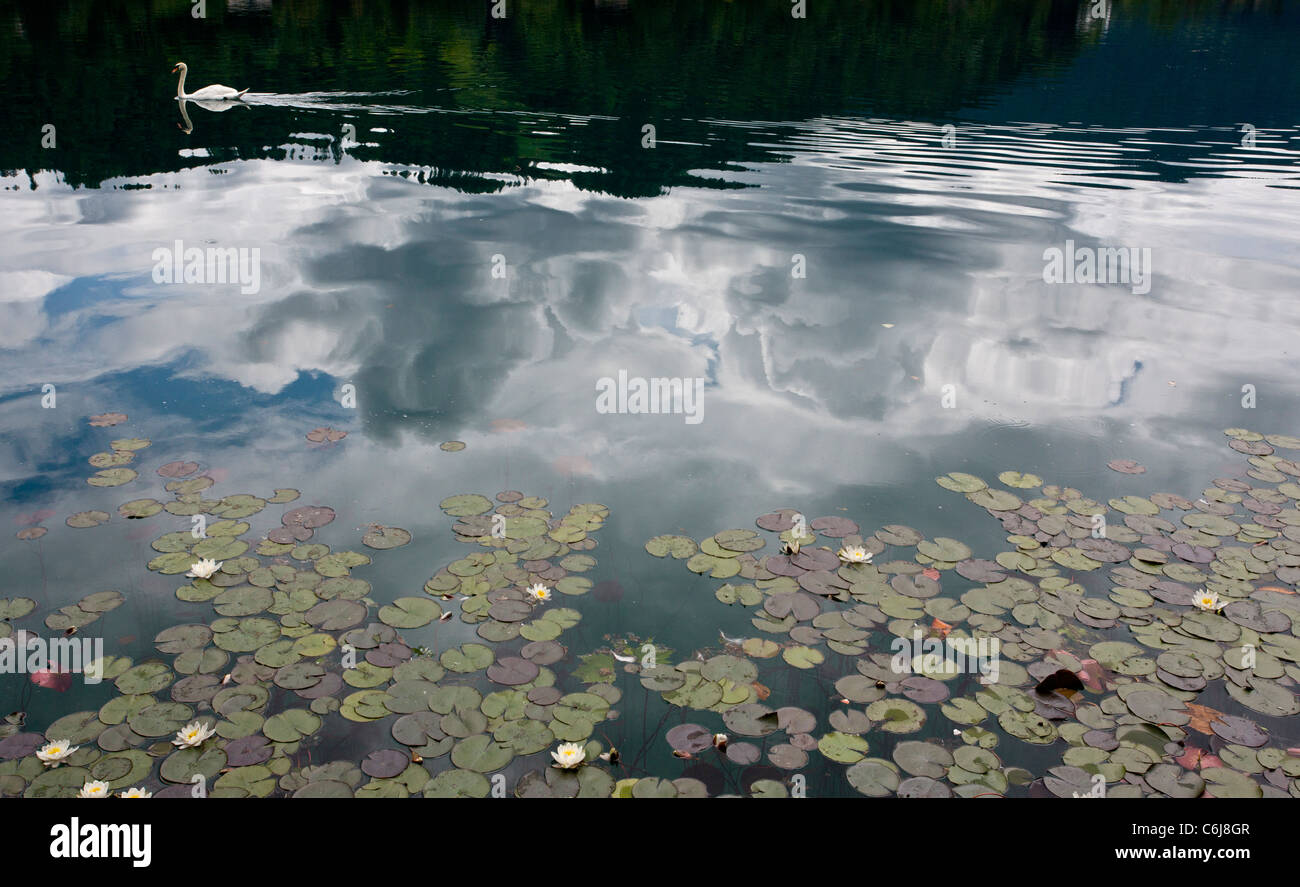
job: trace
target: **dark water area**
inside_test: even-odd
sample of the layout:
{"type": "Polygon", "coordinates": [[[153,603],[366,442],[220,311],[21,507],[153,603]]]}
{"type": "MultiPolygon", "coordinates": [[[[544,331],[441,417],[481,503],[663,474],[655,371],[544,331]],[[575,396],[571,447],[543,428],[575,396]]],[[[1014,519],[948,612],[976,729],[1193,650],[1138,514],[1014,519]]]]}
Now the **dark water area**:
{"type": "MultiPolygon", "coordinates": [[[[823,638],[761,628],[762,607],[719,600],[720,586],[766,581],[647,552],[647,539],[747,528],[766,542],[752,557],[779,557],[781,540],[754,520],[781,509],[852,520],[883,572],[820,613],[870,606],[935,560],[945,599],[983,587],[946,561],[871,535],[892,524],[968,545],[976,559],[1017,552],[1015,528],[935,479],[959,471],[1030,500],[1095,501],[1116,527],[1147,506],[1114,499],[1160,492],[1187,500],[1119,544],[1151,548],[1151,536],[1213,549],[1268,547],[1280,561],[1195,576],[1129,568],[1276,613],[1264,639],[1210,626],[1190,638],[1261,649],[1262,708],[1229,694],[1222,664],[1187,666],[1209,686],[1177,697],[1267,726],[1272,748],[1300,744],[1292,715],[1300,658],[1289,660],[1295,501],[1289,435],[1300,435],[1297,176],[1300,5],[1281,2],[815,2],[797,19],[788,2],[513,3],[499,20],[482,4],[207,3],[201,19],[187,2],[12,4],[0,11],[0,63],[9,111],[0,139],[0,494],[2,597],[38,603],[8,629],[58,635],[45,618],[97,591],[120,590],[125,601],[78,630],[134,664],[162,658],[153,639],[165,627],[220,620],[210,601],[176,597],[190,579],[150,566],[160,535],[191,530],[193,515],[248,522],[241,556],[329,578],[318,551],[256,550],[290,508],[327,505],[335,515],[309,542],[367,555],[364,626],[396,598],[433,599],[454,618],[399,630],[405,643],[433,653],[478,642],[513,660],[528,637],[489,641],[482,622],[424,585],[473,552],[497,550],[487,514],[445,505],[456,494],[480,493],[516,521],[596,502],[608,510],[575,549],[545,523],[492,594],[521,595],[524,561],[554,560],[544,585],[582,576],[540,607],[578,611],[549,670],[565,694],[612,682],[616,717],[597,721],[589,737],[624,752],[611,777],[699,778],[714,795],[805,777],[809,796],[874,794],[879,774],[811,748],[767,754],[794,734],[744,738],[724,720],[724,703],[674,705],[622,663],[583,658],[652,644],[742,686],[749,660],[770,708],[797,707],[815,719],[813,741],[838,730],[844,675],[871,675],[823,638]],[[697,412],[602,412],[598,389],[618,377],[699,381],[697,412]],[[686,722],[764,746],[760,762],[674,757],[664,732],[686,722]],[[1099,251],[1098,282],[1049,282],[1050,252],[1099,251]],[[250,90],[240,103],[177,102],[174,64],[186,62],[189,91],[213,82],[250,90]],[[238,252],[230,278],[184,280],[192,249],[238,252]],[[372,524],[407,529],[412,542],[382,551],[361,543],[372,524]],[[1183,538],[1200,514],[1228,517],[1245,530],[1183,538]],[[224,496],[301,493],[242,516],[224,496]],[[772,658],[728,647],[721,634],[785,644],[772,658]],[[100,469],[139,471],[120,487],[86,484],[100,469]],[[177,505],[136,520],[118,508],[142,500],[177,505]],[[69,527],[68,515],[105,512],[99,526],[69,527]],[[806,668],[785,655],[807,646],[824,658],[806,668]],[[1039,485],[998,483],[1005,471],[1033,473],[1039,485]],[[506,490],[547,501],[522,507],[496,495],[506,490]],[[212,491],[165,488],[207,475],[212,491]],[[1108,469],[1113,459],[1139,462],[1141,475],[1108,469]],[[335,441],[308,439],[314,428],[347,432],[335,441]],[[187,474],[158,475],[171,462],[195,463],[187,474]]],[[[276,794],[297,791],[302,768],[396,747],[392,716],[358,721],[331,709],[298,745],[276,738],[276,794]]],[[[1081,661],[1098,642],[1128,642],[1156,660],[1142,617],[1066,619],[1058,648],[1018,641],[1021,630],[1057,631],[1005,607],[1001,626],[958,625],[1002,637],[1024,669],[1059,648],[1081,661]]],[[[0,673],[0,709],[26,712],[24,731],[38,733],[131,692],[111,682],[59,691],[0,673]]],[[[1238,779],[1294,794],[1290,764],[1236,758],[1219,735],[1190,727],[1160,767],[1196,746],[1234,770],[1205,791],[1251,794],[1238,779]]],[[[951,751],[981,744],[927,701],[925,725],[909,732],[868,729],[869,757],[889,761],[899,742],[928,740],[951,751]]],[[[993,753],[1036,780],[1081,741],[1025,742],[988,711],[993,753]]],[[[1033,603],[1052,571],[1109,606],[1128,556],[1088,570],[1047,562],[1017,573],[1033,603]]],[[[30,794],[35,771],[0,744],[0,794],[30,794]]],[[[928,630],[935,610],[899,618],[886,611],[870,629],[870,652],[884,652],[909,619],[928,630]]],[[[535,749],[500,767],[512,793],[550,757],[535,749]]],[[[309,704],[268,677],[264,718],[309,704]]],[[[1125,607],[1161,609],[1172,632],[1195,606],[1121,596],[1125,607]]],[[[434,683],[492,693],[514,685],[452,670],[434,683]]],[[[72,765],[116,773],[100,761],[102,714],[72,765]]],[[[165,685],[144,691],[215,721],[210,694],[182,704],[165,685]]],[[[1111,761],[1109,787],[1163,794],[1111,761]]],[[[1108,688],[1115,730],[1145,719],[1108,688]]],[[[456,743],[493,731],[486,711],[457,726],[456,743]]],[[[451,741],[423,761],[430,775],[451,769],[451,741]]],[[[975,697],[978,674],[945,682],[950,697],[975,697]]],[[[250,613],[230,610],[300,630],[272,605],[250,613]]],[[[341,674],[340,650],[301,658],[341,674]]],[[[173,788],[156,764],[133,784],[173,788]]],[[[259,726],[227,718],[222,743],[259,726]]],[[[1117,681],[1161,681],[1132,663],[1117,681]]],[[[1005,794],[1055,793],[1016,778],[1005,794]]],[[[265,588],[287,595],[296,580],[275,576],[265,588]]],[[[1237,609],[1228,627],[1269,619],[1237,609]]],[[[1066,765],[1102,766],[1077,751],[1066,765]]]]}

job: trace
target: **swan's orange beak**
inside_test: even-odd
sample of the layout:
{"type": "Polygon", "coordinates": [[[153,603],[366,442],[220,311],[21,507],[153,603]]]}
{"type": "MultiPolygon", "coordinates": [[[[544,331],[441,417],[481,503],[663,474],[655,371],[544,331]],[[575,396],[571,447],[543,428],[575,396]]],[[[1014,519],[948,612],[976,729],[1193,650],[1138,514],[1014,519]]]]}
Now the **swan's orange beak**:
{"type": "Polygon", "coordinates": [[[171,71],[171,73],[175,73],[180,69],[180,65],[175,65],[171,71]]]}

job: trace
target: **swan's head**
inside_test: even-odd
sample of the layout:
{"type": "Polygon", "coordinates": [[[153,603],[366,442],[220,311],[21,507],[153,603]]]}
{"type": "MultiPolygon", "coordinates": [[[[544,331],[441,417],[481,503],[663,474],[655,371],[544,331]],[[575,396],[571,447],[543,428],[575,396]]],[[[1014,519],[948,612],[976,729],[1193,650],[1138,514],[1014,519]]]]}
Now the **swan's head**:
{"type": "Polygon", "coordinates": [[[171,73],[175,73],[179,71],[184,71],[188,69],[185,63],[177,63],[172,70],[171,73]]]}

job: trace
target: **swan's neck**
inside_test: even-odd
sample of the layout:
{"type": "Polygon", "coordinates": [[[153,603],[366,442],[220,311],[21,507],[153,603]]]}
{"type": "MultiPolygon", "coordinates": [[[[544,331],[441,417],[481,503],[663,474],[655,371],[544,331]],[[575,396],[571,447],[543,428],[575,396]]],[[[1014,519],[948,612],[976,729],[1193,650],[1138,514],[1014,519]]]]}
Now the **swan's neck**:
{"type": "Polygon", "coordinates": [[[178,85],[177,96],[179,98],[185,97],[184,86],[187,72],[187,68],[181,68],[178,85]]]}

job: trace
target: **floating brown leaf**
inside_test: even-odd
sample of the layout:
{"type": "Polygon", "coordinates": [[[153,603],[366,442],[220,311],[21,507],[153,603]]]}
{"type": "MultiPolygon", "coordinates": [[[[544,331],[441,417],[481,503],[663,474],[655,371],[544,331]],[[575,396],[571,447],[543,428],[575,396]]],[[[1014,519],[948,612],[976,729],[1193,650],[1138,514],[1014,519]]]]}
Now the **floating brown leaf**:
{"type": "Polygon", "coordinates": [[[1190,728],[1207,735],[1213,732],[1211,725],[1223,717],[1223,713],[1209,707],[1186,701],[1184,705],[1191,715],[1190,728]]]}

